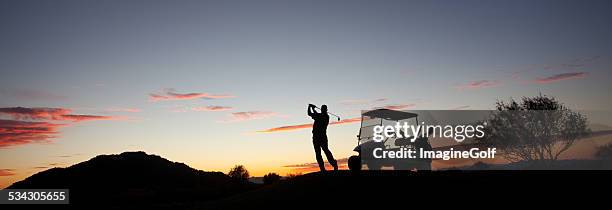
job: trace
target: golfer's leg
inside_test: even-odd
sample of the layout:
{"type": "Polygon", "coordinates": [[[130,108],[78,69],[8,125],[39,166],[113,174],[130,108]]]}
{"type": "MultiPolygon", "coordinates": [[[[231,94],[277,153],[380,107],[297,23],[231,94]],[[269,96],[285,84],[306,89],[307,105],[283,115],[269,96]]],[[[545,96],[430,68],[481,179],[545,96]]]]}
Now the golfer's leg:
{"type": "Polygon", "coordinates": [[[316,139],[313,139],[313,147],[314,145],[315,155],[316,159],[321,171],[325,171],[324,163],[321,154],[321,146],[316,139]]]}
{"type": "Polygon", "coordinates": [[[326,156],[329,163],[337,170],[337,163],[328,147],[328,143],[329,142],[325,141],[321,143],[321,147],[323,150],[326,156]]]}

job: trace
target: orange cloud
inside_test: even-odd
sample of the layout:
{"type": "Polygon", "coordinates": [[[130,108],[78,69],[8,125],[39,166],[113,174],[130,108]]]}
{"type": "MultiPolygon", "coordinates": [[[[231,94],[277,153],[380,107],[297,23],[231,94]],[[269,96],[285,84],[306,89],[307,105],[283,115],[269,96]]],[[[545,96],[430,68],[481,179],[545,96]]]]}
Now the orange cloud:
{"type": "MultiPolygon", "coordinates": [[[[257,132],[264,133],[280,132],[284,131],[288,131],[304,129],[312,128],[312,124],[300,124],[298,125],[292,125],[276,127],[264,130],[257,131],[257,132]]],[[[330,123],[330,125],[346,124],[347,123],[360,122],[361,118],[357,117],[358,118],[353,118],[345,119],[343,120],[330,123]]]]}
{"type": "Polygon", "coordinates": [[[466,84],[457,86],[457,88],[462,90],[467,89],[478,89],[482,88],[493,87],[497,86],[501,84],[501,82],[497,80],[480,80],[476,81],[473,81],[466,84]]]}
{"type": "Polygon", "coordinates": [[[19,145],[33,143],[40,143],[49,142],[49,139],[56,138],[58,133],[57,129],[67,124],[58,124],[46,122],[34,122],[14,120],[0,120],[0,148],[19,145]]]}
{"type": "Polygon", "coordinates": [[[0,176],[11,176],[15,175],[14,170],[15,169],[0,169],[0,176]]]}
{"type": "Polygon", "coordinates": [[[571,73],[567,73],[557,74],[552,76],[541,78],[536,78],[536,80],[534,80],[535,83],[544,84],[560,81],[564,80],[575,79],[583,78],[587,76],[589,74],[586,72],[573,72],[571,73]]]}
{"type": "MultiPolygon", "coordinates": [[[[283,166],[281,167],[291,168],[291,172],[294,173],[305,173],[316,172],[320,170],[318,164],[319,163],[313,162],[312,163],[308,163],[296,164],[283,166]]],[[[338,168],[341,170],[347,170],[348,168],[348,158],[337,159],[338,168]]],[[[328,170],[332,170],[334,169],[330,167],[332,166],[326,162],[325,163],[326,169],[328,170]]]]}
{"type": "Polygon", "coordinates": [[[153,93],[149,94],[149,100],[153,102],[159,101],[178,100],[188,100],[201,98],[204,99],[213,99],[228,98],[232,98],[236,96],[221,94],[220,95],[205,93],[178,93],[173,89],[166,89],[164,93],[153,93]]]}
{"type": "Polygon", "coordinates": [[[285,131],[298,130],[303,129],[312,128],[312,124],[298,124],[300,125],[295,125],[283,126],[272,128],[264,130],[258,131],[256,132],[268,133],[285,131]]]}
{"type": "Polygon", "coordinates": [[[226,111],[231,110],[234,108],[227,106],[207,106],[203,107],[195,107],[191,109],[194,111],[226,111]]]}

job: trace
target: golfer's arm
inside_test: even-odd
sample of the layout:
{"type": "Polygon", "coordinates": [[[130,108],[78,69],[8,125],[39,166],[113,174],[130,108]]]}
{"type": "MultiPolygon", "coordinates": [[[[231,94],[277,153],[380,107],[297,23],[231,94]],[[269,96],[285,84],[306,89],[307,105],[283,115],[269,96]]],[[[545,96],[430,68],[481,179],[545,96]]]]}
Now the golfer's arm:
{"type": "Polygon", "coordinates": [[[308,112],[308,116],[313,116],[313,113],[312,106],[310,106],[309,105],[308,110],[307,114],[308,112]]]}

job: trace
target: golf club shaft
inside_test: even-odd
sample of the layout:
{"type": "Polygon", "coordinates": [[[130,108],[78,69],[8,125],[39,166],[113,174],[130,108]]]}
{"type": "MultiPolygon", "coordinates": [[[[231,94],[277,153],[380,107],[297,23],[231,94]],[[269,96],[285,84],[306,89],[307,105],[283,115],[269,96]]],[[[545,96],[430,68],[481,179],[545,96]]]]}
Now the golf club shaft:
{"type": "MultiPolygon", "coordinates": [[[[338,120],[340,120],[340,116],[337,115],[330,112],[326,112],[329,114],[334,116],[338,118],[338,120]]],[[[315,105],[314,104],[314,108],[319,109],[317,110],[321,111],[321,109],[315,105]]]]}

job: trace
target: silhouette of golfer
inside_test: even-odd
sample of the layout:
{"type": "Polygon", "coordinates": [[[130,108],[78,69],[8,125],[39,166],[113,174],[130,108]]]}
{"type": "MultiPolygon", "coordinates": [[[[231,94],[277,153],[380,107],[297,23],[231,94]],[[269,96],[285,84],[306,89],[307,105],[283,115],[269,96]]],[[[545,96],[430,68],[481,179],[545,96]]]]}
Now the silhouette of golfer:
{"type": "Polygon", "coordinates": [[[318,114],[315,110],[316,106],[312,104],[309,104],[308,109],[308,114],[314,121],[312,133],[313,135],[313,143],[315,151],[317,161],[321,171],[326,171],[323,160],[321,154],[321,148],[326,156],[329,163],[333,166],[334,170],[338,170],[337,163],[328,147],[328,139],[326,134],[326,130],[329,123],[329,116],[327,113],[327,105],[322,105],[320,109],[322,111],[318,114]]]}
{"type": "MultiPolygon", "coordinates": [[[[419,152],[421,148],[425,151],[432,151],[433,149],[430,143],[429,142],[429,136],[431,135],[435,135],[434,132],[434,128],[430,127],[427,132],[426,136],[421,138],[417,138],[414,144],[415,147],[419,152]]],[[[418,158],[417,170],[431,170],[431,165],[432,159],[430,158],[418,158]]]]}

